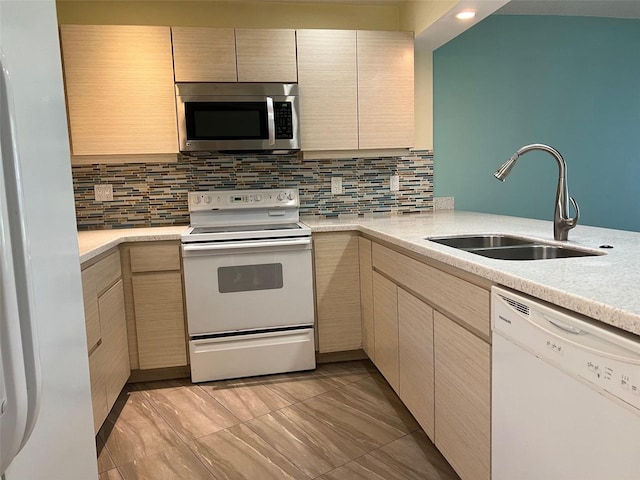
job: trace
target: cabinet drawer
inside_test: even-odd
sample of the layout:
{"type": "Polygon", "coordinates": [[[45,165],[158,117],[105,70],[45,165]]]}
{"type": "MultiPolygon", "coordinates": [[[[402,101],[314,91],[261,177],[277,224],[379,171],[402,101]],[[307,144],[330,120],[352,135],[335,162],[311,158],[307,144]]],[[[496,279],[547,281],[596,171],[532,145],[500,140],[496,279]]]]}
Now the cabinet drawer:
{"type": "Polygon", "coordinates": [[[180,259],[180,252],[179,243],[175,242],[170,243],[148,244],[137,246],[131,246],[130,253],[131,270],[133,273],[142,272],[167,271],[181,270],[180,259]]]}
{"type": "Polygon", "coordinates": [[[478,286],[385,247],[374,243],[373,248],[373,268],[385,274],[398,283],[426,300],[434,306],[439,307],[478,332],[489,338],[490,332],[490,292],[478,286]]]}
{"type": "Polygon", "coordinates": [[[93,275],[95,275],[96,287],[96,291],[99,296],[111,286],[119,279],[121,278],[121,272],[120,255],[118,250],[115,251],[89,268],[93,270],[93,275]]]}

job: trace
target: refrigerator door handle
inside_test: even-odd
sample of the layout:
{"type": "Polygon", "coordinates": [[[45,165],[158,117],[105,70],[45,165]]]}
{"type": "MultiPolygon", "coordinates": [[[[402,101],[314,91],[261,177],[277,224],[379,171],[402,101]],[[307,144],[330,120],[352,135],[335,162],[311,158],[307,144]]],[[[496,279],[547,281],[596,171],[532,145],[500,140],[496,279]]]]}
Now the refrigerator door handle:
{"type": "Polygon", "coordinates": [[[4,474],[5,469],[27,441],[34,427],[38,412],[41,384],[36,325],[33,316],[33,296],[27,232],[23,216],[23,198],[11,84],[11,78],[4,55],[0,49],[0,146],[0,157],[2,167],[0,171],[1,211],[0,235],[2,263],[0,271],[0,341],[2,373],[2,395],[0,409],[0,424],[2,440],[0,450],[0,474],[4,474]]]}

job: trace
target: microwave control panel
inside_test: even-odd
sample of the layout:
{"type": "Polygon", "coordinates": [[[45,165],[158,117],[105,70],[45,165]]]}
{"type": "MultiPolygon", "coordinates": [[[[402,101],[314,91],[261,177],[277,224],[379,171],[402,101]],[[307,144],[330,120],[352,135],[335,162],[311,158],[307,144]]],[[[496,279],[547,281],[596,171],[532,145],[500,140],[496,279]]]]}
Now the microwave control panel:
{"type": "Polygon", "coordinates": [[[276,139],[292,139],[293,135],[292,102],[278,102],[274,102],[275,136],[276,139]]]}

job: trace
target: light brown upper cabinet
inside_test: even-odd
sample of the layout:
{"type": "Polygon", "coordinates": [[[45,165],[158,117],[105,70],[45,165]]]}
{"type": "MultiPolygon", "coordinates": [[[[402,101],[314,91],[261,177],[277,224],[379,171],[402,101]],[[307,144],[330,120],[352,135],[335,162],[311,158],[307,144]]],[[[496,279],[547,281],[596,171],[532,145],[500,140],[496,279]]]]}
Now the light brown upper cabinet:
{"type": "Polygon", "coordinates": [[[287,29],[236,29],[236,42],[238,82],[267,82],[296,83],[298,80],[296,60],[296,35],[295,30],[287,29]]]}
{"type": "Polygon", "coordinates": [[[265,82],[296,83],[298,79],[296,60],[296,37],[295,30],[287,29],[242,29],[220,28],[172,27],[172,34],[175,76],[175,82],[265,82]]]}
{"type": "Polygon", "coordinates": [[[166,27],[147,26],[63,25],[60,29],[72,155],[102,155],[178,153],[177,129],[170,28],[166,27]]]}
{"type": "Polygon", "coordinates": [[[208,28],[186,27],[171,27],[172,36],[175,82],[237,82],[235,33],[233,28],[208,28]]]}
{"type": "Polygon", "coordinates": [[[304,151],[320,150],[355,150],[359,149],[358,140],[357,75],[356,58],[356,31],[340,30],[318,30],[297,30],[298,60],[298,76],[300,89],[301,133],[301,140],[304,151]]]}
{"type": "Polygon", "coordinates": [[[412,32],[352,31],[334,30],[298,30],[298,72],[300,89],[302,150],[306,152],[325,151],[405,149],[414,145],[414,49],[412,32]]]}
{"type": "Polygon", "coordinates": [[[357,31],[358,87],[359,140],[359,149],[377,149],[407,147],[413,146],[414,140],[414,41],[412,32],[357,31]]]}

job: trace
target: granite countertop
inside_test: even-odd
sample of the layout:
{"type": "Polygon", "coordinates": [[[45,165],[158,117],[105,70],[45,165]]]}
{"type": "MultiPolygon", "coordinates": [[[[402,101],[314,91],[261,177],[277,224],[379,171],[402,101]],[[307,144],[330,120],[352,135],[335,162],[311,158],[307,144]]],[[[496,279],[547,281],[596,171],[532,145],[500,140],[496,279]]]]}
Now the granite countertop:
{"type": "Polygon", "coordinates": [[[82,264],[115,247],[122,243],[128,242],[170,240],[179,240],[181,235],[189,226],[172,226],[170,227],[161,227],[139,228],[96,230],[78,232],[78,238],[80,262],[82,264]]]}
{"type": "Polygon", "coordinates": [[[640,233],[579,225],[569,232],[569,242],[554,242],[552,222],[522,218],[452,210],[446,210],[427,214],[345,219],[302,218],[304,222],[311,227],[313,232],[326,232],[346,230],[355,230],[492,281],[633,333],[640,335],[640,237],[640,233]],[[533,238],[544,241],[606,252],[606,255],[560,259],[527,261],[512,261],[492,259],[424,240],[424,237],[460,234],[507,234],[533,238]],[[603,250],[598,247],[605,244],[615,248],[603,250]]]}
{"type": "MultiPolygon", "coordinates": [[[[315,233],[354,230],[471,273],[492,281],[633,333],[640,336],[640,256],[637,250],[640,245],[640,233],[579,225],[569,232],[568,245],[601,251],[598,246],[606,244],[615,248],[605,250],[607,255],[535,261],[509,261],[492,259],[424,240],[428,236],[471,234],[506,234],[528,237],[553,243],[552,222],[522,218],[452,210],[444,210],[424,214],[376,217],[363,217],[332,219],[309,217],[301,218],[315,233]]],[[[123,242],[166,240],[179,240],[187,226],[89,231],[79,232],[80,263],[85,262],[123,242]]]]}

